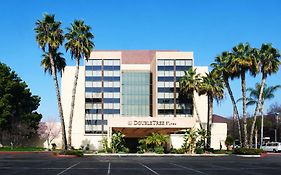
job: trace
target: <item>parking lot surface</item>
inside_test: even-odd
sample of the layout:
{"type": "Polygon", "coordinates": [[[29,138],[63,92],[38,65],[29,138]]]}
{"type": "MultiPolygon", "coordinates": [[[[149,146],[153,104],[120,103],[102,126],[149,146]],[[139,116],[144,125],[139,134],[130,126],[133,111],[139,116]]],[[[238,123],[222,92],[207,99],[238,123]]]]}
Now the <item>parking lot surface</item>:
{"type": "Polygon", "coordinates": [[[31,154],[0,154],[0,175],[79,175],[89,174],[106,175],[110,174],[115,175],[190,175],[254,175],[281,174],[281,154],[271,154],[263,158],[244,158],[232,156],[224,157],[145,157],[132,156],[128,157],[116,156],[89,156],[78,158],[62,158],[54,157],[49,154],[35,153],[31,154]]]}

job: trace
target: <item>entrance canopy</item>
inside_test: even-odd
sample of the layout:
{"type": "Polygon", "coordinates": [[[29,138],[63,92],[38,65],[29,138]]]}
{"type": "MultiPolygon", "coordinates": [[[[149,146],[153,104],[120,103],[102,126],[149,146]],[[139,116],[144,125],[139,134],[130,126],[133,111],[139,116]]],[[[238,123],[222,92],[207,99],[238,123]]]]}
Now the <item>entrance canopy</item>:
{"type": "Polygon", "coordinates": [[[157,117],[109,117],[108,120],[108,126],[110,130],[114,131],[118,131],[122,132],[125,136],[126,137],[134,138],[143,137],[152,133],[155,132],[163,134],[167,134],[184,129],[190,128],[194,127],[196,120],[192,117],[171,117],[167,118],[157,117]]]}

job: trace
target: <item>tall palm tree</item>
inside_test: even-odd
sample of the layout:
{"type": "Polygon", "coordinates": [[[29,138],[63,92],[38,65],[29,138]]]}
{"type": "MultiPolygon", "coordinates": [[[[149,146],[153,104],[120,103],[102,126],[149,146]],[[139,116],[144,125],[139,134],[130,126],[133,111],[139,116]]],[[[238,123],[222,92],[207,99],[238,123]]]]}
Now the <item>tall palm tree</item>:
{"type": "Polygon", "coordinates": [[[203,129],[202,123],[200,118],[199,115],[199,114],[195,99],[195,93],[199,93],[199,86],[202,80],[202,79],[199,74],[196,73],[196,69],[193,70],[193,68],[189,68],[188,70],[184,72],[185,74],[180,80],[180,90],[183,94],[190,95],[192,96],[193,106],[193,115],[195,110],[196,115],[199,122],[200,128],[203,129]]]}
{"type": "Polygon", "coordinates": [[[208,99],[208,111],[207,128],[207,132],[208,136],[207,139],[207,146],[210,147],[211,141],[211,127],[212,123],[213,107],[213,102],[214,98],[218,103],[224,96],[224,84],[222,79],[220,75],[219,77],[214,71],[209,72],[211,73],[206,73],[206,76],[202,77],[203,80],[200,86],[199,94],[201,95],[203,94],[207,95],[208,99]]]}
{"type": "Polygon", "coordinates": [[[62,145],[63,149],[67,149],[67,142],[65,132],[65,128],[63,112],[61,101],[60,91],[57,76],[57,72],[54,59],[54,56],[59,47],[61,46],[64,40],[64,37],[63,32],[60,27],[61,23],[57,21],[55,21],[55,17],[56,16],[52,15],[45,14],[42,20],[38,20],[35,24],[35,26],[36,40],[43,51],[44,53],[47,49],[46,55],[47,53],[50,61],[51,68],[51,72],[54,82],[57,96],[57,100],[62,131],[62,145]]]}
{"type": "Polygon", "coordinates": [[[213,67],[213,70],[216,75],[217,73],[217,76],[222,76],[226,89],[227,88],[233,107],[233,121],[237,121],[238,132],[239,136],[240,145],[242,145],[242,135],[241,130],[240,119],[236,102],[231,88],[229,83],[229,79],[233,79],[238,76],[229,72],[228,66],[231,61],[232,56],[230,55],[232,54],[226,51],[225,52],[221,52],[223,53],[215,58],[215,62],[211,64],[211,67],[213,67]]]}
{"type": "Polygon", "coordinates": [[[65,45],[66,51],[70,51],[72,60],[74,57],[76,61],[76,70],[73,85],[72,93],[71,108],[69,121],[68,132],[68,142],[70,147],[72,144],[71,136],[72,134],[72,125],[74,110],[75,100],[76,90],[78,78],[79,71],[80,61],[84,56],[87,61],[90,56],[91,51],[93,50],[94,44],[92,40],[94,36],[91,32],[91,27],[83,23],[85,22],[81,20],[76,20],[71,24],[71,28],[67,28],[68,32],[65,36],[67,40],[66,44],[65,45]]]}
{"type": "Polygon", "coordinates": [[[242,78],[241,79],[241,85],[243,101],[243,122],[244,140],[243,145],[244,147],[248,147],[248,141],[247,122],[247,116],[246,105],[247,101],[246,96],[246,72],[249,71],[254,75],[256,74],[257,70],[257,62],[253,55],[252,54],[252,49],[248,43],[244,44],[240,43],[232,49],[232,57],[228,67],[230,73],[237,75],[242,78]]]}
{"type": "Polygon", "coordinates": [[[270,75],[273,73],[277,73],[279,69],[280,61],[279,62],[280,55],[279,51],[270,44],[262,44],[262,45],[259,51],[257,48],[254,53],[254,54],[258,61],[260,66],[260,71],[262,75],[262,77],[260,85],[258,100],[258,102],[255,109],[254,116],[253,125],[252,123],[250,138],[250,145],[252,145],[253,136],[254,132],[255,125],[258,112],[262,105],[262,101],[265,83],[266,80],[268,75],[270,75]]]}

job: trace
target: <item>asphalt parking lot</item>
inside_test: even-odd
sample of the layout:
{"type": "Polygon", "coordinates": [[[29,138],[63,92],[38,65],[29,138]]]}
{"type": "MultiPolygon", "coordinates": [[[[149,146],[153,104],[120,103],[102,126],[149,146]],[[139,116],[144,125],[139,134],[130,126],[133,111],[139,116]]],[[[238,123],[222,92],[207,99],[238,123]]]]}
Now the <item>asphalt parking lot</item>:
{"type": "Polygon", "coordinates": [[[0,174],[3,175],[70,175],[79,175],[90,174],[105,175],[109,174],[116,175],[183,175],[250,175],[281,174],[281,155],[279,154],[269,155],[263,158],[244,158],[231,156],[229,157],[122,157],[118,156],[114,157],[108,156],[90,156],[79,158],[61,158],[53,157],[48,154],[41,154],[38,153],[34,154],[0,154],[0,174]]]}

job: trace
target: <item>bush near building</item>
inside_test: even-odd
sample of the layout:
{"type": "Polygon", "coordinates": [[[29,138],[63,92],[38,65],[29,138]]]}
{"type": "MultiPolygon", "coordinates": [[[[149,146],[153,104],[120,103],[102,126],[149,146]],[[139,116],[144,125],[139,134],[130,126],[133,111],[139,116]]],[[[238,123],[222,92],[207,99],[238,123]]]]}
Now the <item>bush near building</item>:
{"type": "Polygon", "coordinates": [[[168,142],[169,138],[169,136],[168,135],[164,135],[157,133],[152,133],[152,134],[144,138],[139,140],[139,142],[140,146],[138,147],[139,151],[138,151],[139,153],[150,152],[154,152],[158,154],[163,154],[165,150],[164,147],[168,142]]]}

